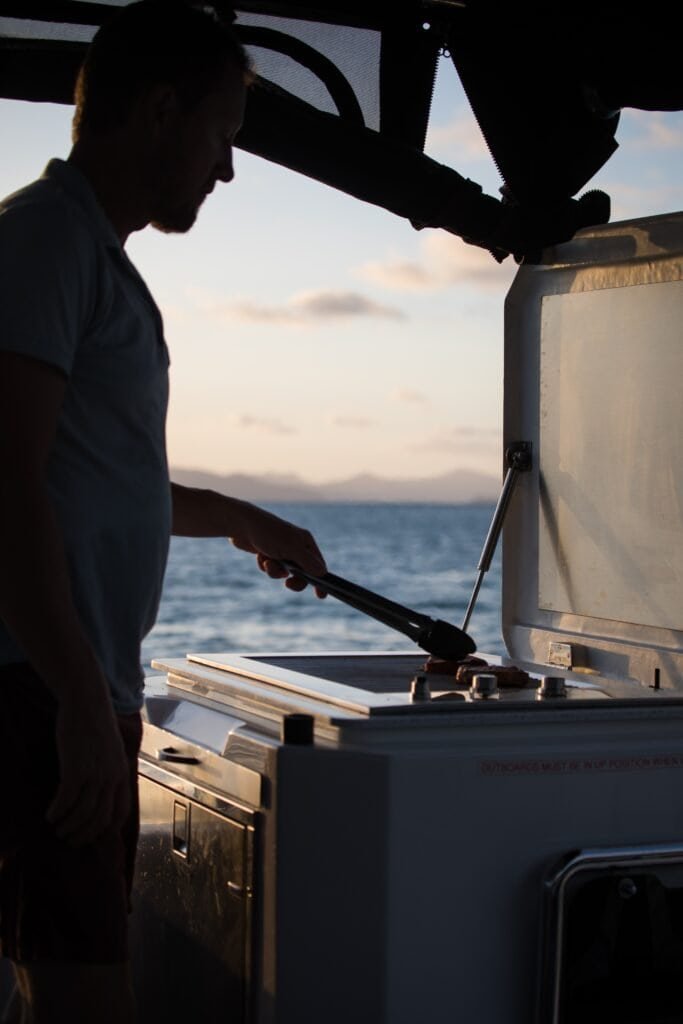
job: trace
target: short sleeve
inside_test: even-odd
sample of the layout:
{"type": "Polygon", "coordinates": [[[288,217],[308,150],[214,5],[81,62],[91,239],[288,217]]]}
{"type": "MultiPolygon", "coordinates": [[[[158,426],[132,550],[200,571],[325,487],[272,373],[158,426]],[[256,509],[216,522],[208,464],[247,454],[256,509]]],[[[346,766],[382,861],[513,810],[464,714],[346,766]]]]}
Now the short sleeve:
{"type": "Polygon", "coordinates": [[[81,219],[57,199],[32,201],[21,199],[0,206],[0,349],[34,357],[58,368],[69,376],[77,347],[89,320],[93,299],[92,283],[95,272],[94,241],[81,219]]]}

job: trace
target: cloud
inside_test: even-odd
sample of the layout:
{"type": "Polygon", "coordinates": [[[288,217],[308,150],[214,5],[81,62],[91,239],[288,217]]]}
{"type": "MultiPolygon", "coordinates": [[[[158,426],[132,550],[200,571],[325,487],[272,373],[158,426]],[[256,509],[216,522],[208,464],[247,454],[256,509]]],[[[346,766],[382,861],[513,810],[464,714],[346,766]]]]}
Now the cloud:
{"type": "Polygon", "coordinates": [[[412,404],[427,404],[429,400],[426,395],[412,388],[400,388],[392,393],[392,398],[397,401],[412,404]]]}
{"type": "Polygon", "coordinates": [[[267,323],[283,325],[302,325],[337,321],[363,317],[397,320],[406,320],[406,315],[399,309],[381,304],[357,292],[328,290],[322,289],[302,292],[293,296],[283,305],[270,305],[254,302],[219,302],[194,289],[193,294],[196,302],[204,312],[221,320],[238,320],[255,323],[267,323]]]}
{"type": "Polygon", "coordinates": [[[456,236],[439,230],[425,235],[420,241],[421,262],[411,263],[390,259],[386,261],[366,263],[357,269],[360,276],[386,288],[398,291],[434,291],[460,285],[466,285],[482,290],[507,290],[518,267],[510,257],[501,264],[497,263],[488,251],[466,243],[456,236]]]}
{"type": "Polygon", "coordinates": [[[411,450],[425,452],[435,452],[451,454],[461,454],[465,451],[473,451],[489,453],[499,448],[501,443],[501,431],[495,428],[458,427],[442,431],[414,443],[410,446],[411,450]]]}
{"type": "Polygon", "coordinates": [[[337,415],[330,418],[331,425],[342,428],[361,429],[367,429],[375,425],[377,421],[371,418],[359,416],[351,416],[337,415]]]}
{"type": "Polygon", "coordinates": [[[238,425],[244,428],[257,430],[265,433],[279,435],[284,435],[296,433],[295,429],[276,418],[258,417],[246,414],[238,417],[237,421],[238,425]]]}
{"type": "Polygon", "coordinates": [[[391,290],[404,291],[422,291],[433,290],[435,286],[433,274],[423,266],[417,263],[406,261],[389,261],[384,263],[376,262],[367,263],[360,268],[360,274],[374,283],[391,290]]]}
{"type": "Polygon", "coordinates": [[[396,309],[382,305],[358,293],[350,292],[321,290],[302,293],[291,300],[293,305],[306,314],[316,318],[329,318],[355,316],[373,316],[386,317],[392,319],[405,319],[405,314],[396,309]]]}

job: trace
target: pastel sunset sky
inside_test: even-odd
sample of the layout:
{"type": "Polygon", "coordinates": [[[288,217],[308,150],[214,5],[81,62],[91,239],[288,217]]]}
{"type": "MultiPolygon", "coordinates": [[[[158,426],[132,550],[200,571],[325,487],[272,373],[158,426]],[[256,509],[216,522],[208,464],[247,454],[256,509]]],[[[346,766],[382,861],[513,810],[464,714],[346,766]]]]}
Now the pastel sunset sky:
{"type": "MultiPolygon", "coordinates": [[[[216,188],[189,234],[170,237],[148,229],[130,238],[127,251],[147,281],[163,312],[172,360],[168,435],[171,466],[229,472],[296,474],[314,483],[366,472],[397,478],[431,476],[463,466],[499,475],[501,462],[503,302],[517,268],[511,257],[500,266],[486,253],[443,231],[415,231],[408,222],[237,149],[235,182],[216,188]]],[[[620,149],[586,188],[601,187],[612,196],[612,221],[683,209],[683,115],[623,111],[617,137],[620,149]]],[[[50,157],[68,155],[71,107],[0,100],[3,159],[0,163],[0,192],[5,195],[38,176],[50,157]]],[[[426,152],[497,194],[500,181],[450,62],[442,61],[426,152]]]]}

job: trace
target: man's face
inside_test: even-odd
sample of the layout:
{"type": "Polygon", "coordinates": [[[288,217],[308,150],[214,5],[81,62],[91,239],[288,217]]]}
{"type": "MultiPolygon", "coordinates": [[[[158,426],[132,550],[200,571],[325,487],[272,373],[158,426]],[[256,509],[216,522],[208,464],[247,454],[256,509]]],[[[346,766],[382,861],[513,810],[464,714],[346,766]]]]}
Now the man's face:
{"type": "Polygon", "coordinates": [[[187,232],[195,222],[200,206],[218,181],[230,182],[234,175],[232,153],[234,139],[242,124],[246,97],[246,88],[241,70],[231,66],[227,69],[212,91],[189,108],[178,103],[173,106],[161,131],[156,149],[151,192],[152,214],[150,221],[153,226],[165,232],[187,232]]]}

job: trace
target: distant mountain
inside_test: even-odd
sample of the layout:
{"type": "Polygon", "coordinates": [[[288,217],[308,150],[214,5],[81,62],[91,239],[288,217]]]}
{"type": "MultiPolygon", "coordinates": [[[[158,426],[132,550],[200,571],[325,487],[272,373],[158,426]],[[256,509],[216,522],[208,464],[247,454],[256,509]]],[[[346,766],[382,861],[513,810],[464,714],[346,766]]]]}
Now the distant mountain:
{"type": "Polygon", "coordinates": [[[187,486],[211,489],[242,499],[257,502],[333,502],[458,503],[491,502],[497,499],[501,482],[491,475],[463,469],[432,477],[400,480],[384,478],[370,474],[362,474],[343,480],[322,484],[311,484],[292,474],[267,474],[256,476],[245,474],[220,475],[205,471],[179,468],[171,471],[174,482],[187,486]]]}
{"type": "Polygon", "coordinates": [[[222,475],[200,470],[186,469],[171,469],[171,477],[173,481],[186,486],[211,489],[248,501],[271,501],[314,502],[324,500],[320,495],[316,486],[308,484],[294,475],[266,474],[259,476],[244,474],[234,474],[222,475]]]}

